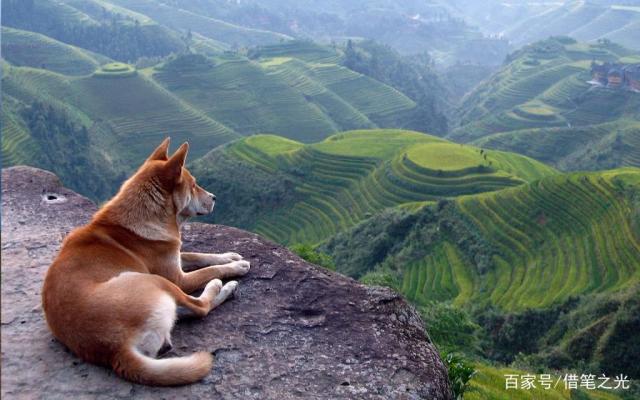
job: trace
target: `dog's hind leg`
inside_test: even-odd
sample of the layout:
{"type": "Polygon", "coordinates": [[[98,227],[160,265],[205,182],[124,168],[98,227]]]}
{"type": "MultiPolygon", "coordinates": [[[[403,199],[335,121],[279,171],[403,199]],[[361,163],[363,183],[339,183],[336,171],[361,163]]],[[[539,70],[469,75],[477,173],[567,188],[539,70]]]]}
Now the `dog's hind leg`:
{"type": "Polygon", "coordinates": [[[176,283],[185,293],[190,293],[201,288],[206,284],[213,279],[227,279],[233,277],[237,277],[245,275],[250,269],[249,261],[241,260],[239,261],[235,261],[227,264],[211,266],[190,272],[183,272],[176,283]]]}

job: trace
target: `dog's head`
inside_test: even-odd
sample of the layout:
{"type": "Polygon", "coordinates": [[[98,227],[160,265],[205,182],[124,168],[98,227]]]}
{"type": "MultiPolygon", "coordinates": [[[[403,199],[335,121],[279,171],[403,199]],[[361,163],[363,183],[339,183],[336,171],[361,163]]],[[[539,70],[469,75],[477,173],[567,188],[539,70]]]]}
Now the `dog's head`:
{"type": "Polygon", "coordinates": [[[166,199],[172,201],[176,214],[182,219],[211,213],[215,203],[215,195],[205,190],[197,184],[195,179],[185,166],[185,162],[189,147],[188,143],[183,143],[170,158],[168,154],[170,139],[166,138],[153,152],[145,162],[140,171],[148,175],[155,184],[161,187],[161,192],[170,198],[166,199]]]}

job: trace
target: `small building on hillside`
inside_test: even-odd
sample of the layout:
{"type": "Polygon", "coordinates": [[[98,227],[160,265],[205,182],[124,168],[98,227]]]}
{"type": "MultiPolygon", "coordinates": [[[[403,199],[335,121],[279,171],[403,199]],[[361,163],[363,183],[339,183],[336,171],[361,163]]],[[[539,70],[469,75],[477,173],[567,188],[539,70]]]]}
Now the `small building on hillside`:
{"type": "Polygon", "coordinates": [[[632,64],[626,64],[606,62],[602,64],[597,64],[596,62],[592,62],[591,67],[591,72],[592,80],[589,82],[594,85],[603,86],[614,89],[622,89],[636,91],[640,92],[640,63],[632,64]]]}
{"type": "Polygon", "coordinates": [[[622,86],[623,80],[623,76],[621,68],[617,67],[613,67],[608,71],[607,78],[607,86],[611,88],[618,88],[622,86]]]}
{"type": "Polygon", "coordinates": [[[624,76],[624,80],[627,84],[631,90],[640,92],[640,64],[632,64],[624,67],[623,70],[624,76]]]}
{"type": "Polygon", "coordinates": [[[607,62],[603,64],[599,65],[592,60],[591,68],[592,82],[601,84],[606,86],[607,80],[607,76],[608,72],[611,67],[611,64],[607,62]]]}

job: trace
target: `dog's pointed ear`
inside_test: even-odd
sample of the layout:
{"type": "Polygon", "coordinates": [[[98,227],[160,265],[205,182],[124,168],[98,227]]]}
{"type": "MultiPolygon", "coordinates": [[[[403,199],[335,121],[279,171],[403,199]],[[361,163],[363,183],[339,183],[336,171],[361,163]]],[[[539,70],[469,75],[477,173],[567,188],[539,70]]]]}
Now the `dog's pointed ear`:
{"type": "Polygon", "coordinates": [[[167,162],[166,166],[171,172],[173,176],[180,176],[183,165],[184,166],[185,162],[188,152],[189,148],[189,144],[186,142],[180,146],[167,162]]]}
{"type": "Polygon", "coordinates": [[[158,160],[164,161],[168,160],[168,151],[170,143],[170,137],[167,137],[152,153],[148,158],[147,161],[158,160]]]}

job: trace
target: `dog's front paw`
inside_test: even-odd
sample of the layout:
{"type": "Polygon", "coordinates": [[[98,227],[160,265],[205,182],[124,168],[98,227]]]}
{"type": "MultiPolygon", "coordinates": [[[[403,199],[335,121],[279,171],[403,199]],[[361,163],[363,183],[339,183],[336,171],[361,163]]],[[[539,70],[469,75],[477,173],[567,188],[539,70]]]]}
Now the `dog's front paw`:
{"type": "Polygon", "coordinates": [[[229,281],[223,286],[217,296],[213,299],[212,304],[215,308],[221,304],[225,301],[232,297],[238,286],[238,281],[229,281]]]}
{"type": "Polygon", "coordinates": [[[218,279],[214,279],[210,281],[209,281],[205,287],[204,292],[205,292],[212,296],[216,296],[221,290],[223,286],[222,280],[218,279]]]}
{"type": "Polygon", "coordinates": [[[222,288],[220,294],[226,298],[229,298],[236,290],[238,286],[238,282],[236,281],[228,281],[222,288]]]}
{"type": "Polygon", "coordinates": [[[226,252],[228,253],[223,253],[218,255],[219,259],[218,262],[221,264],[232,263],[230,262],[238,261],[243,259],[243,257],[237,253],[233,252],[226,252]]]}
{"type": "Polygon", "coordinates": [[[239,260],[241,261],[236,261],[232,262],[234,271],[233,275],[236,276],[242,276],[248,273],[250,269],[250,264],[248,261],[244,260],[239,260]]]}

